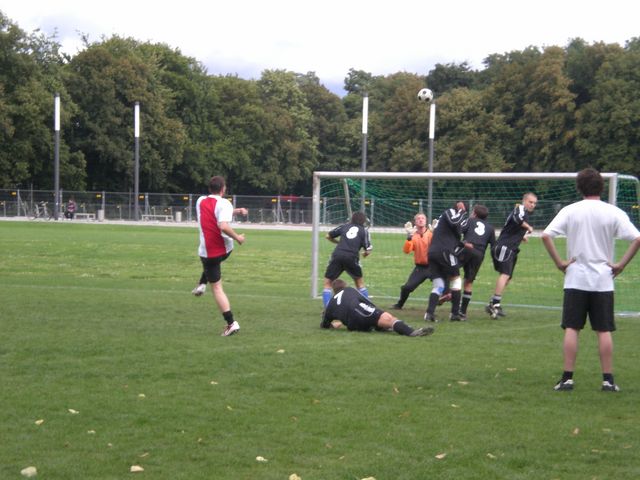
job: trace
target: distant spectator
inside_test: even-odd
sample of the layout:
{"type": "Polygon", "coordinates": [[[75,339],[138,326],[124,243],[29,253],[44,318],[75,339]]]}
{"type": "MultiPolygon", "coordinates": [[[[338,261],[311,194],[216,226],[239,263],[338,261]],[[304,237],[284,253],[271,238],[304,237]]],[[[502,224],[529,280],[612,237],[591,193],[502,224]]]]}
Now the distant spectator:
{"type": "Polygon", "coordinates": [[[64,214],[65,218],[73,220],[77,207],[74,197],[70,197],[67,203],[66,208],[64,214]]]}

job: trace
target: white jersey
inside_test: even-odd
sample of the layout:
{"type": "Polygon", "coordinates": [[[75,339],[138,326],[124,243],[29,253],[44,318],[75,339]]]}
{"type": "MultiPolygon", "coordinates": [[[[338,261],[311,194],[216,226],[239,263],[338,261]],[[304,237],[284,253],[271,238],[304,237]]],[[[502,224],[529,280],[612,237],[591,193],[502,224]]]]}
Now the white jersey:
{"type": "Polygon", "coordinates": [[[551,237],[562,236],[567,236],[567,259],[575,258],[575,262],[569,265],[565,272],[564,288],[603,292],[614,291],[614,280],[611,269],[606,263],[614,263],[614,242],[615,238],[632,241],[640,236],[640,232],[631,222],[626,213],[617,207],[600,200],[586,199],[563,207],[543,232],[551,237]]]}

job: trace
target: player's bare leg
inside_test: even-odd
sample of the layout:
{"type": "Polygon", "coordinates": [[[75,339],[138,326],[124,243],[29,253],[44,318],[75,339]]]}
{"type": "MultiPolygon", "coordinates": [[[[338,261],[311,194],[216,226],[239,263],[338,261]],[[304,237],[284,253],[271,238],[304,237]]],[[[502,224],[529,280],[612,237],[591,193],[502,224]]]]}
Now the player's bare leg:
{"type": "Polygon", "coordinates": [[[223,289],[222,280],[211,284],[212,293],[220,311],[223,313],[230,310],[230,303],[226,294],[223,289]]]}
{"type": "Polygon", "coordinates": [[[223,289],[222,280],[217,281],[219,282],[211,283],[212,293],[220,311],[222,313],[227,325],[221,336],[229,336],[237,332],[240,328],[239,324],[233,319],[233,315],[230,308],[230,303],[223,289]]]}
{"type": "Polygon", "coordinates": [[[572,372],[574,371],[575,364],[577,356],[578,348],[579,331],[571,328],[566,328],[565,331],[563,343],[564,365],[564,370],[572,372]]]}
{"type": "Polygon", "coordinates": [[[613,343],[612,336],[611,332],[597,332],[599,353],[602,373],[612,373],[613,367],[613,343]]]}
{"type": "Polygon", "coordinates": [[[378,320],[378,327],[387,330],[392,330],[401,335],[410,336],[426,336],[432,334],[434,331],[433,327],[426,327],[415,329],[395,317],[388,312],[384,312],[378,320]]]}

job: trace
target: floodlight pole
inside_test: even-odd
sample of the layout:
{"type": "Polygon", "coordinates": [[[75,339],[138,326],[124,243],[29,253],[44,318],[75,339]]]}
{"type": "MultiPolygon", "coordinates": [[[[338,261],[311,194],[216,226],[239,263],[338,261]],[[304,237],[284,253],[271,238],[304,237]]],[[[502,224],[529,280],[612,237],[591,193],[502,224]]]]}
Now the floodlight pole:
{"type": "Polygon", "coordinates": [[[54,197],[55,195],[53,214],[55,220],[59,220],[60,206],[60,161],[59,157],[60,139],[60,97],[59,93],[56,93],[54,99],[54,197]]]}
{"type": "MultiPolygon", "coordinates": [[[[436,105],[435,100],[430,103],[429,128],[429,158],[428,169],[429,173],[433,173],[434,148],[435,126],[436,105]]],[[[432,178],[429,178],[428,185],[428,212],[427,217],[429,222],[433,222],[432,215],[432,198],[433,182],[432,178]]]]}
{"type": "Polygon", "coordinates": [[[140,105],[136,100],[134,108],[134,129],[135,149],[134,172],[134,220],[138,221],[140,219],[139,202],[139,147],[140,125],[140,105]]]}
{"type": "MultiPolygon", "coordinates": [[[[365,92],[363,96],[362,130],[362,155],[361,168],[362,172],[366,172],[367,168],[367,143],[368,121],[368,93],[365,92]]],[[[366,213],[365,200],[366,202],[366,180],[362,178],[361,183],[361,211],[366,213]]]]}

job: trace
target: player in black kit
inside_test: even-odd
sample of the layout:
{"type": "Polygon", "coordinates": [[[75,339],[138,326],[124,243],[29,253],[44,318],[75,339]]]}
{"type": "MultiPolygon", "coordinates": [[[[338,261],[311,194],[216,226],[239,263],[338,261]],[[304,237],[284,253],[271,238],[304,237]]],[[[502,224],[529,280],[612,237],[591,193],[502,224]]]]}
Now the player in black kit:
{"type": "Polygon", "coordinates": [[[364,226],[367,219],[363,211],[353,212],[351,222],[342,225],[328,232],[326,238],[330,241],[337,244],[325,272],[323,291],[323,303],[326,307],[332,295],[331,284],[345,271],[353,278],[357,289],[365,297],[369,296],[363,278],[363,274],[359,259],[359,253],[362,248],[365,257],[371,253],[372,247],[368,230],[364,226]]]}
{"type": "Polygon", "coordinates": [[[460,259],[464,272],[464,287],[459,315],[460,320],[466,320],[467,316],[467,309],[472,296],[472,289],[473,283],[482,264],[484,259],[486,249],[488,245],[494,246],[496,240],[494,227],[486,221],[488,214],[488,210],[486,206],[480,204],[476,204],[469,219],[463,241],[466,247],[460,257],[460,259]]]}
{"type": "Polygon", "coordinates": [[[340,328],[344,325],[350,331],[365,331],[378,330],[385,331],[392,330],[401,335],[414,337],[431,335],[435,330],[431,327],[426,327],[414,329],[388,312],[379,309],[369,300],[363,296],[354,288],[348,287],[342,278],[332,282],[333,295],[324,310],[321,324],[321,328],[340,328]]]}
{"type": "Polygon", "coordinates": [[[435,314],[435,309],[444,290],[446,281],[450,282],[451,296],[451,320],[460,320],[459,316],[461,281],[459,272],[460,262],[458,257],[464,248],[462,241],[462,234],[466,229],[468,218],[464,202],[458,201],[453,207],[446,210],[442,213],[434,230],[431,244],[428,253],[429,263],[433,281],[433,285],[427,309],[424,317],[426,321],[436,321],[435,314]]]}
{"type": "Polygon", "coordinates": [[[528,222],[530,213],[534,212],[537,202],[537,196],[533,193],[529,192],[523,195],[522,204],[517,204],[515,208],[508,216],[495,245],[492,249],[494,268],[499,274],[496,283],[495,292],[485,310],[493,319],[506,316],[501,306],[502,295],[513,275],[519,251],[519,246],[522,241],[527,242],[525,235],[533,232],[533,228],[528,222]]]}

